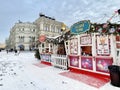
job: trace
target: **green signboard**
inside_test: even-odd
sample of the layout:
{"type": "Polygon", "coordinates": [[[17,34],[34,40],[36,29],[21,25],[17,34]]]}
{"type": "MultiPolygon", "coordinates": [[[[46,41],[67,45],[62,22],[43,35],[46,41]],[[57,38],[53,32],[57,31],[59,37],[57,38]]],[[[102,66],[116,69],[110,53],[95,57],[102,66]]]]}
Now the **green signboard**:
{"type": "Polygon", "coordinates": [[[86,32],[89,31],[90,27],[90,21],[86,20],[87,21],[81,21],[76,23],[71,26],[70,30],[71,34],[81,34],[86,32]]]}

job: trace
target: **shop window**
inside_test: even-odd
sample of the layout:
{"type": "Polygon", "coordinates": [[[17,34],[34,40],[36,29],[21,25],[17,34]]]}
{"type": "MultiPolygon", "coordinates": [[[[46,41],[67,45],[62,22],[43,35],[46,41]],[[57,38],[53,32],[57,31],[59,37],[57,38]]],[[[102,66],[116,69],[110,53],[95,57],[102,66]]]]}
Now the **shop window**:
{"type": "Polygon", "coordinates": [[[81,55],[86,56],[92,56],[92,46],[81,46],[81,55]]]}
{"type": "Polygon", "coordinates": [[[46,51],[44,52],[48,53],[49,52],[49,48],[46,48],[46,51]]]}
{"type": "Polygon", "coordinates": [[[43,49],[44,48],[44,44],[42,44],[43,49]]]}
{"type": "Polygon", "coordinates": [[[62,44],[58,46],[57,54],[62,55],[66,55],[64,44],[63,46],[62,44]]]}
{"type": "Polygon", "coordinates": [[[68,45],[68,42],[66,42],[66,45],[68,45]]]}

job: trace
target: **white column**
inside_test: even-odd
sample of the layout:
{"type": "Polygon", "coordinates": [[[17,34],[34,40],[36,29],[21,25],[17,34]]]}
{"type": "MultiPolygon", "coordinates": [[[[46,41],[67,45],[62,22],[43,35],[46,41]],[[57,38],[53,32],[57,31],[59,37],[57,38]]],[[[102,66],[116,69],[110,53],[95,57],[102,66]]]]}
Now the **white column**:
{"type": "Polygon", "coordinates": [[[96,71],[96,63],[95,56],[97,56],[96,53],[96,34],[94,33],[90,34],[92,35],[92,50],[93,62],[93,71],[96,71]]]}
{"type": "Polygon", "coordinates": [[[49,45],[49,52],[51,52],[50,42],[49,45]]]}
{"type": "Polygon", "coordinates": [[[94,33],[90,34],[92,35],[92,56],[96,56],[96,34],[94,33]]]}
{"type": "Polygon", "coordinates": [[[111,34],[110,36],[110,40],[111,50],[111,55],[113,58],[113,64],[117,64],[116,59],[116,50],[115,46],[116,46],[115,36],[111,34]]]}
{"type": "Polygon", "coordinates": [[[77,35],[78,41],[78,55],[81,55],[81,51],[80,44],[80,35],[77,35]]]}

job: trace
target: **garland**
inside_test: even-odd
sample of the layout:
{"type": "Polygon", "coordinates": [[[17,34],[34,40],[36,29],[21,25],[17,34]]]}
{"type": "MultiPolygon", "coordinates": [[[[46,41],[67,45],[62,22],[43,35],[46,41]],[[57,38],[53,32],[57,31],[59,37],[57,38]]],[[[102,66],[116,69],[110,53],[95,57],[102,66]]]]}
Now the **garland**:
{"type": "MultiPolygon", "coordinates": [[[[89,31],[85,32],[86,33],[90,33],[88,34],[94,33],[98,33],[108,35],[112,34],[115,35],[120,35],[120,24],[115,24],[107,23],[101,24],[93,23],[95,24],[91,24],[90,29],[89,31]]],[[[69,32],[71,31],[66,32],[64,35],[63,35],[59,37],[58,37],[55,39],[48,39],[47,37],[46,42],[51,43],[58,44],[64,40],[66,40],[71,39],[69,38],[73,36],[74,35],[69,32]]]]}
{"type": "Polygon", "coordinates": [[[107,35],[111,34],[118,35],[119,34],[120,36],[120,24],[110,24],[112,23],[106,24],[108,23],[103,24],[99,24],[93,23],[95,24],[91,24],[90,31],[89,29],[88,33],[95,33],[96,32],[102,34],[109,34],[107,35]]]}

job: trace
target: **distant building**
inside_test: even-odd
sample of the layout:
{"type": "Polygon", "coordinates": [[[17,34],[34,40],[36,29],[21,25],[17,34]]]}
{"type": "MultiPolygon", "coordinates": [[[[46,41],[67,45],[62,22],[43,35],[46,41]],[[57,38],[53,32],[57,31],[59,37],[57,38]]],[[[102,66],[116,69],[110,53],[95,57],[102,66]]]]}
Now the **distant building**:
{"type": "Polygon", "coordinates": [[[34,45],[35,47],[35,42],[37,39],[37,34],[36,36],[37,30],[37,28],[35,24],[28,22],[22,23],[24,22],[18,22],[20,23],[15,23],[15,24],[10,31],[9,42],[8,40],[9,44],[10,45],[8,45],[10,49],[15,49],[28,50],[33,49],[34,45]]]}
{"type": "Polygon", "coordinates": [[[46,16],[47,15],[41,14],[40,14],[38,19],[37,19],[32,23],[28,22],[24,22],[18,21],[20,22],[16,23],[15,24],[10,31],[10,35],[8,39],[7,40],[6,45],[7,43],[7,47],[14,49],[28,50],[32,50],[36,48],[36,42],[37,42],[39,37],[42,35],[44,35],[48,37],[52,37],[57,36],[62,34],[61,30],[63,23],[55,20],[54,18],[46,16]]]}
{"type": "Polygon", "coordinates": [[[3,49],[5,49],[6,45],[1,43],[0,44],[0,50],[3,49]]]}
{"type": "Polygon", "coordinates": [[[6,47],[4,48],[9,49],[10,47],[10,41],[8,37],[5,41],[6,45],[6,47]]]}

